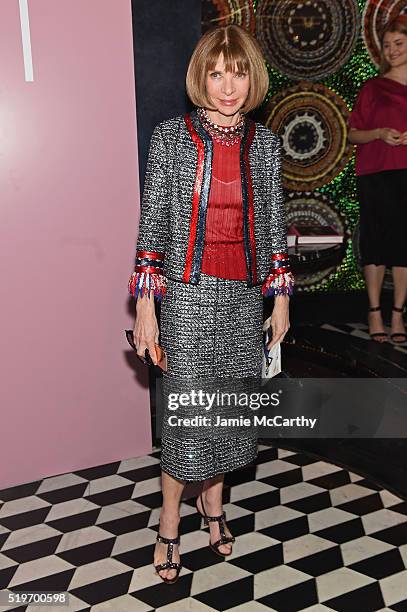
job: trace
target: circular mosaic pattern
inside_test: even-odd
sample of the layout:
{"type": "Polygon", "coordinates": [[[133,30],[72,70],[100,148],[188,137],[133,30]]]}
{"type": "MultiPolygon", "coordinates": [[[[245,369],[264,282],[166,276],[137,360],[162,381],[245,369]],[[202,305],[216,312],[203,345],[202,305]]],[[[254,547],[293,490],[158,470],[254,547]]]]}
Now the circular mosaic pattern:
{"type": "Polygon", "coordinates": [[[259,0],[257,4],[256,19],[256,35],[266,57],[272,66],[293,80],[303,79],[318,80],[337,71],[349,58],[357,41],[359,24],[359,12],[356,0],[308,0],[301,2],[294,2],[290,0],[259,0]]]}
{"type": "Polygon", "coordinates": [[[363,15],[363,36],[366,47],[373,62],[379,67],[380,62],[380,35],[385,25],[400,14],[407,14],[407,7],[406,0],[367,0],[363,15]]]}
{"type": "Polygon", "coordinates": [[[355,259],[356,264],[360,273],[362,270],[361,262],[360,247],[360,228],[359,221],[355,226],[354,230],[352,234],[352,252],[355,259]]]}
{"type": "Polygon", "coordinates": [[[253,0],[202,0],[202,33],[213,27],[222,25],[235,24],[240,26],[253,34],[255,31],[255,18],[253,0]]]}
{"type": "Polygon", "coordinates": [[[284,157],[283,162],[283,177],[285,187],[292,190],[313,190],[329,182],[344,169],[352,154],[352,146],[347,140],[347,122],[349,111],[343,99],[333,91],[323,85],[306,82],[302,82],[294,86],[281,91],[271,98],[262,113],[266,126],[281,137],[284,157]]]}
{"type": "Polygon", "coordinates": [[[287,224],[288,228],[291,224],[302,225],[320,225],[325,226],[330,225],[334,227],[336,231],[344,236],[343,243],[334,245],[309,245],[294,249],[289,249],[291,260],[296,281],[296,286],[299,291],[312,290],[325,283],[336,270],[343,260],[350,235],[346,218],[344,214],[338,211],[333,201],[323,194],[316,192],[287,192],[285,202],[287,224]]]}

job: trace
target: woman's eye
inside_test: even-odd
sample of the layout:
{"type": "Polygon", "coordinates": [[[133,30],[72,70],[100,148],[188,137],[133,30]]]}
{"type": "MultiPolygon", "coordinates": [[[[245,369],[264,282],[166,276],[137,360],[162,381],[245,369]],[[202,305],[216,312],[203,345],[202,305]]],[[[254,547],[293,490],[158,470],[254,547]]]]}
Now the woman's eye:
{"type": "Polygon", "coordinates": [[[210,75],[211,77],[216,78],[221,74],[218,72],[212,72],[210,75]]]}
{"type": "Polygon", "coordinates": [[[248,74],[244,72],[238,72],[240,73],[236,73],[236,77],[239,78],[243,78],[248,74]]]}

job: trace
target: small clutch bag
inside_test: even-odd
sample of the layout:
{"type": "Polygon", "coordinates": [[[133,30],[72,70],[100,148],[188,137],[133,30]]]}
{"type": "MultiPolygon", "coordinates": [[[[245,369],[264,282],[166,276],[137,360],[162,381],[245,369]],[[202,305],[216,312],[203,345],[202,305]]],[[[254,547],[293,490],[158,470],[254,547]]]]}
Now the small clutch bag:
{"type": "MultiPolygon", "coordinates": [[[[157,359],[157,366],[162,370],[166,372],[167,370],[167,356],[165,350],[158,344],[154,342],[157,359]]],[[[133,334],[133,330],[126,329],[125,332],[127,340],[130,345],[133,349],[137,351],[137,347],[135,346],[133,334]]],[[[144,358],[137,354],[138,358],[146,365],[154,365],[150,355],[148,349],[146,349],[144,358]]]]}
{"type": "Polygon", "coordinates": [[[271,315],[263,324],[263,344],[264,346],[262,368],[262,379],[269,379],[282,372],[281,361],[281,343],[276,343],[269,351],[267,348],[268,343],[272,340],[271,315]]]}

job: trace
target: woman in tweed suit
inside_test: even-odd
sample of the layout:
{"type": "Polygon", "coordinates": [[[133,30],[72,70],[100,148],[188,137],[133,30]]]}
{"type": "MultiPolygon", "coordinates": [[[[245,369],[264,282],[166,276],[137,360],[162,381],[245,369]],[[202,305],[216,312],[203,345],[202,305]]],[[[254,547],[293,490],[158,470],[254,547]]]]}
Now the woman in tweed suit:
{"type": "MultiPolygon", "coordinates": [[[[268,76],[260,49],[255,39],[238,26],[230,25],[207,32],[199,41],[190,60],[186,81],[188,95],[197,108],[192,113],[164,121],[155,128],[151,140],[141,211],[135,270],[129,280],[129,291],[137,299],[134,338],[140,356],[147,350],[156,364],[155,342],[159,339],[167,353],[168,367],[164,382],[191,378],[226,377],[238,379],[261,375],[263,296],[275,296],[272,316],[273,344],[282,340],[289,327],[288,304],[293,285],[288,256],[280,169],[281,165],[279,138],[269,130],[246,117],[245,113],[260,105],[268,89],[268,76]],[[158,328],[152,296],[161,301],[161,322],[158,328]]],[[[230,555],[234,539],[227,527],[222,509],[223,474],[252,462],[257,457],[257,440],[254,435],[229,435],[216,440],[206,437],[192,439],[178,434],[175,427],[165,427],[164,417],[161,458],[163,501],[154,559],[156,570],[165,582],[175,582],[181,568],[178,546],[179,505],[185,481],[203,481],[202,493],[197,500],[197,509],[204,517],[210,531],[210,548],[222,556],[230,555]]]]}

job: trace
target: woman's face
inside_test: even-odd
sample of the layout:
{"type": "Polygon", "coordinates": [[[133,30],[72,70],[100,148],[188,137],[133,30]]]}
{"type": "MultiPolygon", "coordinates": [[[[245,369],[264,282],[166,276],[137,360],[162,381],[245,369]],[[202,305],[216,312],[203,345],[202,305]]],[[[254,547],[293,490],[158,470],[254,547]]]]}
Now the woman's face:
{"type": "Polygon", "coordinates": [[[407,37],[405,34],[398,32],[386,32],[383,43],[383,52],[386,60],[392,68],[399,67],[407,63],[407,37]]]}
{"type": "Polygon", "coordinates": [[[226,72],[222,53],[218,59],[215,68],[207,72],[206,83],[206,88],[208,97],[214,108],[220,113],[227,116],[235,115],[244,104],[248,96],[250,85],[250,80],[248,72],[240,72],[236,70],[235,72],[226,72]]]}

